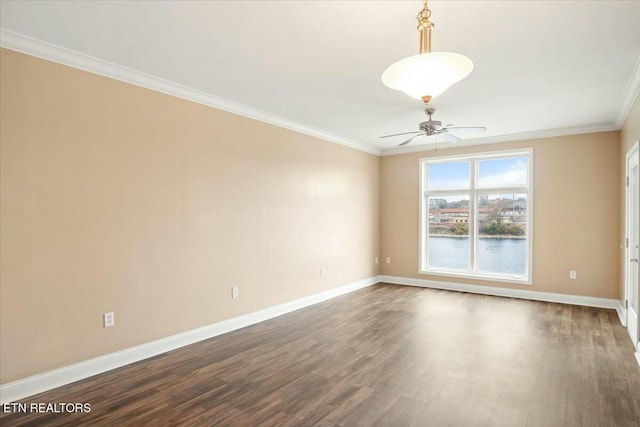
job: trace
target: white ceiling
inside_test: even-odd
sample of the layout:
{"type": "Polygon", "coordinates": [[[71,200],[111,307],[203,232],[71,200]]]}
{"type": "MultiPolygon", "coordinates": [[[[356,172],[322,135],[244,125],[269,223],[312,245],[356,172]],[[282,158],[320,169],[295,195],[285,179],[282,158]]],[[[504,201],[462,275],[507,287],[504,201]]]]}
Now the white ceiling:
{"type": "MultiPolygon", "coordinates": [[[[2,1],[0,5],[1,45],[89,69],[90,60],[103,65],[95,71],[187,97],[276,123],[374,152],[393,153],[427,148],[435,141],[420,137],[405,149],[394,148],[403,138],[379,139],[380,135],[416,130],[419,122],[425,120],[422,103],[383,86],[379,78],[386,67],[397,60],[418,52],[415,16],[423,4],[418,1],[2,1]]],[[[466,136],[469,143],[488,142],[616,129],[622,124],[640,88],[640,1],[429,1],[434,29],[432,50],[462,53],[475,62],[472,74],[429,103],[438,110],[434,119],[463,126],[487,126],[486,133],[466,136]]]]}

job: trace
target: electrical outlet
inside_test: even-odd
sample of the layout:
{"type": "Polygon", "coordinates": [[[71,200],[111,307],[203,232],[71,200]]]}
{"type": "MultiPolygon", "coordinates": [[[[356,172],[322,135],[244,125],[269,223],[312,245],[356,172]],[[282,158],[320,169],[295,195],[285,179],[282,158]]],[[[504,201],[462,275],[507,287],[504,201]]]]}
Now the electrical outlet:
{"type": "Polygon", "coordinates": [[[238,298],[239,292],[239,288],[237,287],[232,287],[231,290],[232,291],[231,295],[233,299],[238,298]]]}
{"type": "Polygon", "coordinates": [[[386,263],[389,264],[391,263],[391,257],[386,257],[386,263]]]}
{"type": "Polygon", "coordinates": [[[576,271],[572,270],[570,271],[569,272],[569,279],[574,280],[577,278],[577,274],[576,271]]]}
{"type": "Polygon", "coordinates": [[[379,259],[380,258],[376,257],[374,259],[375,264],[379,264],[379,259]]]}
{"type": "Polygon", "coordinates": [[[321,268],[320,271],[320,276],[324,278],[326,276],[326,272],[325,268],[321,268]]]}
{"type": "Polygon", "coordinates": [[[103,324],[105,328],[114,326],[115,324],[115,319],[114,312],[108,312],[103,314],[103,324]]]}

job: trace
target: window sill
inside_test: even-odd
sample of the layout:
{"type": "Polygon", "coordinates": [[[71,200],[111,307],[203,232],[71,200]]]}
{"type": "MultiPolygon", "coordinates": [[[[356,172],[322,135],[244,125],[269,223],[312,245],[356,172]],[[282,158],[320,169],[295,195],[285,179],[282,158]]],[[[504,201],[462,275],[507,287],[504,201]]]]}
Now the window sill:
{"type": "Polygon", "coordinates": [[[437,270],[420,270],[419,274],[430,275],[448,277],[452,277],[486,281],[493,282],[513,283],[523,285],[532,285],[531,277],[510,276],[475,274],[437,270]]]}

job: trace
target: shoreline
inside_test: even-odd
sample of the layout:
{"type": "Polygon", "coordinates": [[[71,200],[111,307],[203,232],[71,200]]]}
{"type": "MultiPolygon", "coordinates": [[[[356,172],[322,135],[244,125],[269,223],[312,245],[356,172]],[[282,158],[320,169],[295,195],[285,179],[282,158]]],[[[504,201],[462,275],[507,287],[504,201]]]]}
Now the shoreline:
{"type": "MultiPolygon", "coordinates": [[[[515,240],[526,240],[526,236],[519,236],[497,235],[481,235],[477,237],[480,239],[495,239],[504,240],[508,239],[515,240]]],[[[469,238],[469,235],[464,235],[442,234],[429,234],[429,237],[435,237],[458,238],[469,238]]]]}

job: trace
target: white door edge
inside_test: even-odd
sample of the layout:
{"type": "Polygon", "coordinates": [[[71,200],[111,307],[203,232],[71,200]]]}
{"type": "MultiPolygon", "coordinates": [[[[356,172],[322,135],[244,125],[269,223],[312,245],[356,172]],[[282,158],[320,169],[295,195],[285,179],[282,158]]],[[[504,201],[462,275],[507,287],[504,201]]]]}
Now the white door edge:
{"type": "MultiPolygon", "coordinates": [[[[628,304],[624,304],[623,309],[626,327],[635,349],[640,352],[639,336],[638,311],[634,310],[632,305],[631,296],[635,294],[638,299],[638,289],[634,294],[630,291],[634,283],[632,273],[633,266],[630,260],[633,254],[633,250],[632,246],[637,243],[640,238],[636,235],[634,240],[631,232],[633,215],[637,216],[639,212],[632,212],[632,208],[630,205],[632,188],[637,192],[638,190],[638,181],[633,184],[629,182],[632,185],[627,185],[625,190],[625,239],[628,239],[624,249],[624,284],[625,300],[628,304]]],[[[630,180],[632,165],[638,165],[640,139],[629,149],[626,155],[626,163],[625,176],[630,180]]],[[[636,309],[640,306],[639,301],[635,303],[636,309]]],[[[637,279],[636,277],[635,285],[640,286],[637,279]]],[[[638,198],[637,193],[635,197],[638,198]]]]}

